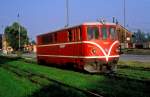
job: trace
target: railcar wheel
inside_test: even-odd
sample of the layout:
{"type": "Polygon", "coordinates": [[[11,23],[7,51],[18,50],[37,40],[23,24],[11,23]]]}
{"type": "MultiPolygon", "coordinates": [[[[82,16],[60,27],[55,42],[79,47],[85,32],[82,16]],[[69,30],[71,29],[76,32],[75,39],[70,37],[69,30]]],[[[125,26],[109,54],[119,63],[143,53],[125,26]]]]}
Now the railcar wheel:
{"type": "Polygon", "coordinates": [[[91,73],[100,73],[101,71],[100,72],[101,66],[101,65],[96,62],[94,63],[88,63],[84,65],[84,70],[91,73]]]}
{"type": "Polygon", "coordinates": [[[107,65],[109,64],[101,64],[96,62],[94,63],[88,63],[84,65],[84,70],[90,73],[108,73],[106,74],[111,73],[115,73],[117,68],[117,65],[115,64],[107,65]]]}
{"type": "Polygon", "coordinates": [[[38,64],[41,65],[45,64],[45,61],[43,60],[38,60],[38,64]]]}
{"type": "Polygon", "coordinates": [[[117,70],[117,64],[112,64],[110,67],[110,73],[115,73],[117,70]]]}
{"type": "Polygon", "coordinates": [[[110,72],[108,68],[109,68],[107,65],[103,64],[102,66],[101,64],[101,69],[100,69],[102,73],[109,73],[110,72]]]}

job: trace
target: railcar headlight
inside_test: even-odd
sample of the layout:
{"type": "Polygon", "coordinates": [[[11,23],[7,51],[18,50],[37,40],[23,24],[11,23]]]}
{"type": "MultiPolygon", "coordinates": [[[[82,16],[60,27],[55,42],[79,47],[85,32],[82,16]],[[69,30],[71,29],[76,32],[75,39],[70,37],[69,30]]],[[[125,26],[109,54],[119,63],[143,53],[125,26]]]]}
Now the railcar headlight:
{"type": "Polygon", "coordinates": [[[93,49],[92,52],[94,54],[96,54],[96,49],[93,49]]]}
{"type": "Polygon", "coordinates": [[[117,48],[116,51],[118,54],[120,52],[120,48],[117,48]]]}

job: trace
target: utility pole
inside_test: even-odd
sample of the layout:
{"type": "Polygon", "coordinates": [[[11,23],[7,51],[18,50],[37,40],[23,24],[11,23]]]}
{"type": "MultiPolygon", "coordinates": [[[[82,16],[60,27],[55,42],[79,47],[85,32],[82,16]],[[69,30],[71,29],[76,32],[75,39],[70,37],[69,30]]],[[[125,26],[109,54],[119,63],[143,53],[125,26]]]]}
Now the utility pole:
{"type": "Polygon", "coordinates": [[[3,28],[4,26],[2,24],[1,28],[2,26],[2,53],[4,49],[4,33],[3,28]]]}
{"type": "Polygon", "coordinates": [[[126,0],[124,0],[124,48],[126,48],[126,0]]]}
{"type": "Polygon", "coordinates": [[[65,27],[68,27],[69,25],[69,0],[66,0],[66,23],[65,27]]]}
{"type": "Polygon", "coordinates": [[[3,54],[7,54],[7,45],[6,41],[5,32],[4,25],[0,26],[2,27],[2,50],[3,54]]]}
{"type": "Polygon", "coordinates": [[[18,29],[19,37],[18,43],[19,41],[19,52],[20,50],[20,28],[19,21],[20,23],[19,19],[20,17],[19,12],[17,17],[18,19],[18,27],[19,25],[18,29]]]}

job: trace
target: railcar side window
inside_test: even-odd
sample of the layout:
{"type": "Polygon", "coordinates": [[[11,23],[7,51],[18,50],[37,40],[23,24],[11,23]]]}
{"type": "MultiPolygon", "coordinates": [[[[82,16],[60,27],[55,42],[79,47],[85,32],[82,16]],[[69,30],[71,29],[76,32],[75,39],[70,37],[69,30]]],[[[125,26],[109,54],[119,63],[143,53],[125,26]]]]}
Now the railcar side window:
{"type": "Polygon", "coordinates": [[[80,34],[80,40],[82,40],[82,32],[81,28],[79,28],[80,34]]]}
{"type": "Polygon", "coordinates": [[[54,33],[53,38],[54,38],[54,42],[57,42],[57,33],[54,33]]]}
{"type": "Polygon", "coordinates": [[[53,42],[52,34],[50,34],[42,36],[42,43],[44,44],[48,44],[53,42]]]}
{"type": "Polygon", "coordinates": [[[68,35],[69,41],[71,41],[73,40],[73,35],[71,31],[68,31],[69,37],[68,35]]]}
{"type": "Polygon", "coordinates": [[[87,29],[88,36],[88,40],[91,40],[93,37],[93,33],[91,28],[89,26],[87,29]]]}
{"type": "Polygon", "coordinates": [[[81,35],[81,30],[82,29],[78,28],[76,30],[76,40],[79,41],[80,41],[82,36],[81,35]]]}
{"type": "Polygon", "coordinates": [[[98,39],[99,37],[99,32],[98,27],[88,27],[87,30],[88,36],[88,40],[94,39],[98,39]]]}
{"type": "Polygon", "coordinates": [[[110,35],[110,39],[114,40],[116,36],[116,33],[115,28],[111,27],[109,29],[110,35]]]}
{"type": "Polygon", "coordinates": [[[107,28],[106,27],[102,27],[101,29],[102,35],[102,39],[106,40],[107,38],[107,28]]]}

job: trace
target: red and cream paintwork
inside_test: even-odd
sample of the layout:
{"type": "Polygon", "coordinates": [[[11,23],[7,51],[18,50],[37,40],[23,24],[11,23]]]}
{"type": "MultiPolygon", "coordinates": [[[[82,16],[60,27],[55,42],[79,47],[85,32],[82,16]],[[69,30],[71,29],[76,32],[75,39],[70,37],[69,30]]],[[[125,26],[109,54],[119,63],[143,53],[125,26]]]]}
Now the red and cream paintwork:
{"type": "MultiPolygon", "coordinates": [[[[101,40],[103,39],[95,40],[90,40],[90,41],[87,39],[86,26],[92,25],[91,26],[95,25],[100,27],[101,26],[104,24],[98,23],[84,23],[84,24],[77,26],[60,30],[53,32],[55,33],[57,32],[57,37],[58,41],[60,38],[65,37],[65,34],[63,37],[63,34],[67,33],[68,30],[73,29],[80,27],[81,29],[82,35],[81,33],[82,40],[78,41],[64,42],[60,42],[48,44],[41,44],[40,41],[40,36],[42,35],[37,36],[37,59],[39,63],[43,62],[61,65],[68,65],[73,64],[75,68],[84,69],[91,72],[97,72],[102,71],[104,65],[106,70],[106,68],[112,68],[117,62],[119,58],[119,44],[118,40],[112,40],[108,38],[107,40],[101,40]],[[93,68],[96,68],[94,71],[93,68]],[[60,34],[62,35],[59,35],[60,34]],[[69,63],[71,64],[68,64],[69,63]]],[[[107,26],[111,26],[115,27],[115,24],[109,23],[108,23],[104,25],[107,26]]],[[[47,35],[46,33],[45,35],[47,35]]]]}

